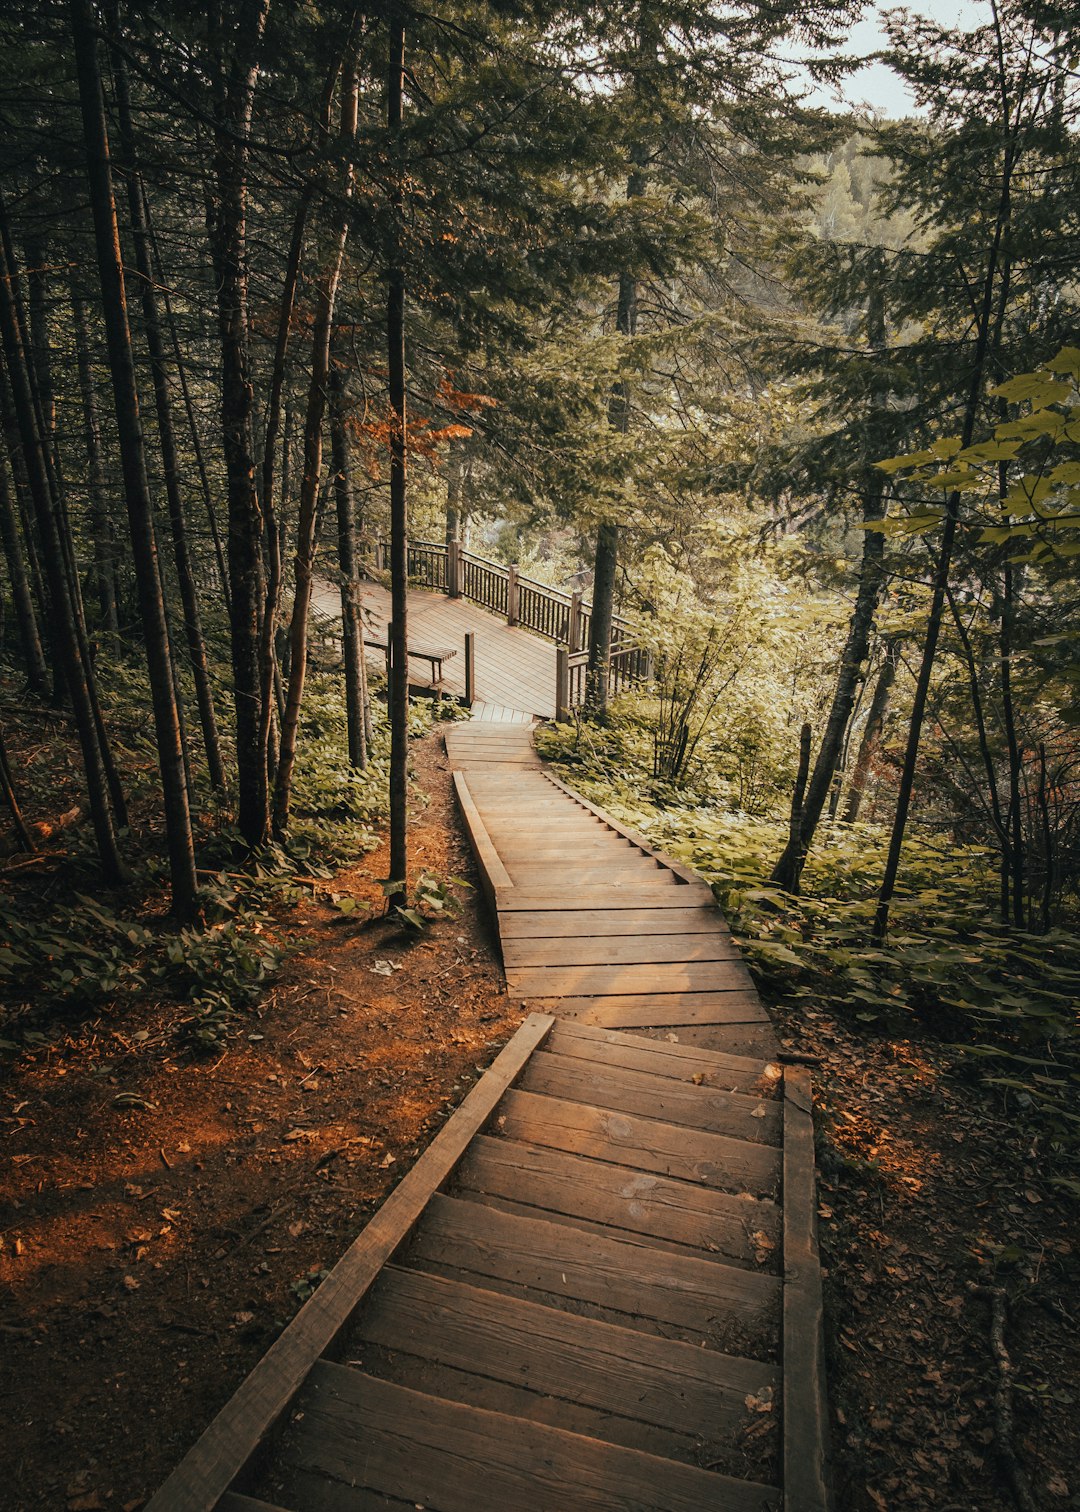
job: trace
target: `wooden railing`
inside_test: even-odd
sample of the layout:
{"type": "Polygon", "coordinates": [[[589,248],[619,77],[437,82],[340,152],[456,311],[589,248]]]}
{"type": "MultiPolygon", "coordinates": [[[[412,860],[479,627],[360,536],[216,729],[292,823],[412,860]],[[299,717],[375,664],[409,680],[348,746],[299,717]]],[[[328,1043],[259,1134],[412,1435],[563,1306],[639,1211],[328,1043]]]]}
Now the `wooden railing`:
{"type": "MultiPolygon", "coordinates": [[[[556,703],[561,717],[585,704],[585,673],[592,609],[579,592],[568,593],[519,574],[516,564],[505,566],[463,549],[458,542],[409,541],[408,571],[411,584],[470,600],[507,620],[508,625],[524,627],[557,643],[559,650],[556,703]]],[[[613,615],[611,655],[609,669],[609,693],[614,694],[632,684],[648,680],[652,674],[650,653],[634,643],[632,625],[621,616],[613,615]]],[[[375,548],[375,565],[380,572],[388,567],[388,550],[381,541],[375,548]]]]}

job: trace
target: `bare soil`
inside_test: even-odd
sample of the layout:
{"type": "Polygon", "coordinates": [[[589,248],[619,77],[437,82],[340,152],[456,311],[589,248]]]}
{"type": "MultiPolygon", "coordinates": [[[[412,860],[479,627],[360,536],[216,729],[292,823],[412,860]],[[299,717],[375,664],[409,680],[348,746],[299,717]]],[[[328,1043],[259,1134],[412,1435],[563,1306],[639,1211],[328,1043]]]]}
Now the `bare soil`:
{"type": "MultiPolygon", "coordinates": [[[[241,1035],[221,1056],[194,1061],[179,1053],[172,1031],[183,1005],[148,1004],[77,1026],[58,1046],[19,1058],[0,1082],[0,1432],[4,1445],[0,1506],[6,1512],[138,1508],[172,1468],[411,1164],[524,1016],[519,1003],[507,1000],[488,921],[476,890],[461,890],[462,911],[415,936],[313,897],[290,922],[306,939],[241,1035]]],[[[412,857],[417,870],[476,881],[457,815],[439,729],[410,749],[423,802],[412,815],[412,857]]],[[[380,907],[387,855],[377,850],[325,887],[380,907]]]]}

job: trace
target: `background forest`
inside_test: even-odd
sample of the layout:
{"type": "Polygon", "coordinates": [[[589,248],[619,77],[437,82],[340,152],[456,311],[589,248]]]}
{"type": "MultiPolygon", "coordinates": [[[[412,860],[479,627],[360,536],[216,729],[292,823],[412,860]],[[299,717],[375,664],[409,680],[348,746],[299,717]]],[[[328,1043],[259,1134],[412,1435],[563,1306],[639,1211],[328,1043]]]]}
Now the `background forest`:
{"type": "MultiPolygon", "coordinates": [[[[1080,1196],[1080,609],[1074,571],[1080,544],[1080,27],[1072,4],[994,0],[970,33],[891,11],[886,56],[917,106],[904,121],[819,110],[787,57],[808,54],[828,80],[852,65],[836,53],[858,11],[844,0],[814,0],[788,10],[760,3],[500,4],[141,4],[9,0],[0,13],[0,788],[0,1060],[15,1076],[100,1012],[123,1030],[132,1004],[166,1005],[172,1055],[230,1054],[289,951],[314,882],[347,914],[333,879],[388,834],[387,908],[411,928],[447,908],[452,884],[410,849],[410,743],[445,713],[364,665],[359,582],[377,575],[394,593],[392,661],[405,665],[408,540],[452,541],[592,602],[583,697],[537,741],[576,786],[707,876],[770,999],[812,1022],[824,1012],[868,1045],[932,1041],[990,1116],[1021,1132],[1026,1167],[1062,1203],[1080,1196]],[[651,653],[652,677],[612,695],[613,623],[651,653]],[[340,649],[329,657],[322,634],[326,584],[340,594],[340,649]]],[[[997,1246],[1028,1277],[1043,1261],[997,1246]]]]}

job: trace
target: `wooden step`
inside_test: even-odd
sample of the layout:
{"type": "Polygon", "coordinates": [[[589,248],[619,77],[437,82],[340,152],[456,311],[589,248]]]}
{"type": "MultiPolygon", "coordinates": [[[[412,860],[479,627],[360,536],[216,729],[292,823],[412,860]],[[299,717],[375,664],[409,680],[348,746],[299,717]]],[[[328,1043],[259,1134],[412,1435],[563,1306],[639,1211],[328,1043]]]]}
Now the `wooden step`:
{"type": "Polygon", "coordinates": [[[478,1195],[535,1210],[532,1214],[638,1239],[748,1268],[774,1270],[779,1256],[779,1212],[774,1202],[744,1193],[735,1196],[685,1181],[510,1139],[479,1136],[456,1174],[454,1195],[478,1195]]]}
{"type": "Polygon", "coordinates": [[[641,1036],[598,1028],[572,1020],[557,1022],[545,1043],[545,1048],[560,1055],[580,1057],[587,1064],[626,1067],[693,1081],[697,1084],[756,1094],[778,1095],[783,1072],[778,1064],[757,1058],[726,1055],[708,1051],[686,1049],[667,1041],[650,1041],[641,1036]]]}
{"type": "Polygon", "coordinates": [[[333,1512],[362,1505],[354,1488],[367,1488],[440,1512],[622,1512],[771,1512],[779,1494],[768,1486],[742,1481],[483,1408],[448,1401],[373,1378],[356,1369],[320,1361],[300,1397],[281,1452],[281,1464],[303,1496],[303,1512],[333,1512]]]}
{"type": "Polygon", "coordinates": [[[666,884],[632,890],[600,884],[578,885],[576,877],[572,888],[541,888],[534,886],[517,886],[497,895],[497,905],[500,921],[509,913],[542,911],[564,913],[570,916],[582,911],[594,910],[683,909],[693,902],[716,907],[711,894],[703,885],[699,888],[682,885],[673,888],[666,884]]]}
{"type": "Polygon", "coordinates": [[[545,1220],[502,1212],[489,1205],[439,1194],[433,1197],[403,1261],[408,1266],[575,1313],[615,1322],[626,1328],[683,1340],[699,1346],[762,1359],[775,1357],[781,1285],[776,1277],[545,1220]]]}
{"type": "MultiPolygon", "coordinates": [[[[639,993],[612,993],[601,990],[580,996],[551,996],[552,1010],[569,1019],[610,1029],[659,1028],[699,1024],[756,1022],[767,1026],[770,1022],[756,991],[740,986],[703,991],[639,993]]],[[[543,991],[532,994],[537,1001],[545,1000],[543,991]]]]}
{"type": "Polygon", "coordinates": [[[614,965],[644,965],[701,961],[741,961],[741,957],[731,937],[714,928],[709,934],[667,933],[563,936],[547,938],[509,936],[502,941],[503,957],[506,967],[614,965]]]}
{"type": "Polygon", "coordinates": [[[747,1396],[767,1400],[778,1391],[778,1374],[772,1366],[631,1330],[406,1268],[388,1266],[346,1346],[345,1357],[362,1363],[365,1372],[405,1384],[415,1377],[417,1388],[460,1401],[693,1463],[731,1453],[755,1415],[745,1407],[747,1396]]]}
{"type": "Polygon", "coordinates": [[[764,1096],[720,1091],[651,1072],[623,1067],[606,1067],[542,1050],[534,1054],[517,1084],[521,1090],[607,1109],[649,1117],[696,1130],[707,1130],[754,1143],[779,1144],[781,1109],[772,1092],[764,1096]]]}
{"type": "Polygon", "coordinates": [[[721,934],[730,939],[729,931],[714,906],[708,903],[684,908],[676,902],[671,908],[579,909],[560,911],[514,911],[500,920],[500,931],[503,941],[522,939],[557,939],[625,935],[637,937],[649,937],[673,934],[721,934]]]}
{"type": "Polygon", "coordinates": [[[757,1197],[775,1197],[779,1184],[779,1157],[774,1147],[700,1130],[690,1134],[685,1127],[661,1120],[584,1105],[578,1102],[514,1090],[502,1099],[489,1130],[508,1138],[583,1155],[644,1171],[675,1177],[736,1194],[746,1191],[757,1197]]]}
{"type": "Polygon", "coordinates": [[[506,977],[514,992],[526,997],[635,996],[739,989],[756,1000],[748,971],[741,961],[732,960],[650,964],[561,966],[508,968],[506,977]]]}

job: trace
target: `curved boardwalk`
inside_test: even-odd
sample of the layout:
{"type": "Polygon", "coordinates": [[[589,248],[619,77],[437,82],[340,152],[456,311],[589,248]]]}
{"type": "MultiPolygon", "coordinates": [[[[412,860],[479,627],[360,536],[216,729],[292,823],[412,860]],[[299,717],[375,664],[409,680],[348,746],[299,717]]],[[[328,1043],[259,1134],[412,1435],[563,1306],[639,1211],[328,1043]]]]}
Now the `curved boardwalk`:
{"type": "Polygon", "coordinates": [[[707,887],[544,773],[522,726],[487,722],[456,726],[446,735],[460,801],[498,924],[509,990],[537,1009],[151,1504],[152,1512],[429,1508],[433,1512],[768,1512],[824,1512],[826,1497],[810,1087],[806,1071],[780,1067],[772,1028],[707,887]]]}

